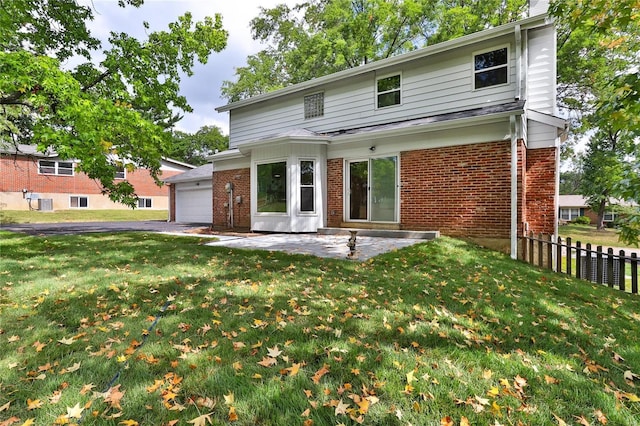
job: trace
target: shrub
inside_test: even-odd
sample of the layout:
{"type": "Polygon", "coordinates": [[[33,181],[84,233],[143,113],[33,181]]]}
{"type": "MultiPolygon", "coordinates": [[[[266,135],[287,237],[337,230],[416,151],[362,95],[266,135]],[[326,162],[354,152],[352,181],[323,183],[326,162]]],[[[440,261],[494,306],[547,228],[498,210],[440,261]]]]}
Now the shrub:
{"type": "Polygon", "coordinates": [[[572,222],[576,224],[583,224],[587,225],[591,224],[591,219],[587,216],[580,216],[576,218],[572,221],[572,222]]]}

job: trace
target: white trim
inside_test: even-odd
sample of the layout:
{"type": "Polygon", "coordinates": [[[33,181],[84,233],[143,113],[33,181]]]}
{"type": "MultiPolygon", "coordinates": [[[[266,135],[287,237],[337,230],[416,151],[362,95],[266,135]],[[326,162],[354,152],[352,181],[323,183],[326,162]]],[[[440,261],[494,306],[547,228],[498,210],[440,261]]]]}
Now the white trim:
{"type": "Polygon", "coordinates": [[[518,154],[517,149],[518,145],[517,124],[517,119],[515,115],[510,116],[511,148],[511,192],[510,196],[511,208],[510,244],[510,254],[512,259],[517,259],[517,248],[518,250],[517,239],[518,211],[517,207],[518,195],[518,183],[517,179],[518,173],[518,154]]]}
{"type": "Polygon", "coordinates": [[[471,82],[472,86],[471,90],[476,91],[505,86],[509,85],[511,81],[510,74],[510,61],[511,48],[510,44],[501,44],[493,47],[472,52],[471,57],[472,57],[471,64],[472,77],[471,82]],[[487,53],[498,51],[506,48],[506,63],[478,70],[475,69],[475,57],[487,53]],[[504,83],[500,83],[477,88],[475,84],[475,80],[476,74],[500,69],[502,68],[506,68],[506,80],[504,83]]]}
{"type": "Polygon", "coordinates": [[[374,110],[386,110],[393,107],[401,106],[403,103],[403,82],[402,71],[397,71],[399,72],[394,72],[375,76],[374,91],[374,110]],[[381,92],[378,91],[378,81],[389,78],[396,77],[397,75],[399,78],[399,87],[396,89],[389,90],[381,92]],[[379,106],[379,96],[394,93],[398,90],[400,96],[399,103],[396,103],[384,106],[379,106]]]}
{"type": "Polygon", "coordinates": [[[561,129],[566,129],[568,124],[566,120],[560,118],[553,115],[543,113],[530,109],[527,112],[527,118],[534,121],[561,129]]]}
{"type": "Polygon", "coordinates": [[[282,158],[277,158],[265,160],[257,160],[252,162],[251,173],[251,208],[252,216],[262,216],[266,217],[270,216],[285,217],[290,217],[290,207],[291,201],[290,197],[291,187],[291,175],[289,159],[288,157],[280,157],[282,158]],[[285,182],[286,188],[285,192],[286,198],[286,212],[258,212],[258,174],[257,169],[259,165],[272,164],[276,164],[278,163],[285,163],[285,182]]]}

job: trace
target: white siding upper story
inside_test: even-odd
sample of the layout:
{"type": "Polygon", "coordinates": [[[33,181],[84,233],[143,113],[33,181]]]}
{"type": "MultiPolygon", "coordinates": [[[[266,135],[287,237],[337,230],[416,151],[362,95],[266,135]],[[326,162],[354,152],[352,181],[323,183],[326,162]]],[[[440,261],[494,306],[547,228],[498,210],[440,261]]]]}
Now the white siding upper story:
{"type": "MultiPolygon", "coordinates": [[[[230,148],[241,148],[243,144],[271,138],[292,129],[303,129],[318,133],[330,132],[414,119],[508,103],[524,94],[527,108],[551,115],[555,113],[555,90],[556,68],[555,29],[543,15],[429,47],[314,80],[222,107],[217,110],[230,112],[230,148]],[[507,47],[507,83],[474,90],[474,55],[507,47]],[[376,79],[400,74],[401,84],[401,104],[380,108],[376,107],[376,79]],[[324,112],[322,116],[309,119],[304,119],[304,96],[320,92],[324,94],[324,112]]],[[[534,134],[542,129],[529,128],[534,134]]]]}

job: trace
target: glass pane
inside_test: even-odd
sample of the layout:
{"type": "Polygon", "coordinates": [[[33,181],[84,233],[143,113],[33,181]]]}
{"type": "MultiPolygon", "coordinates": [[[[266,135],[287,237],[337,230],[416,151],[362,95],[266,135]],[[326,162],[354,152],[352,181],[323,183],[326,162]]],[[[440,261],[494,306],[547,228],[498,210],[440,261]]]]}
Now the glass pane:
{"type": "Polygon", "coordinates": [[[396,105],[400,104],[400,91],[397,91],[378,95],[378,108],[386,107],[387,106],[396,105]]]}
{"type": "Polygon", "coordinates": [[[306,119],[311,118],[323,116],[324,110],[324,93],[316,93],[318,94],[309,95],[304,97],[304,111],[306,119]]]}
{"type": "Polygon", "coordinates": [[[371,160],[371,221],[387,221],[391,222],[396,221],[396,192],[397,185],[396,181],[397,173],[397,157],[389,157],[385,158],[377,158],[371,160]]]}
{"type": "Polygon", "coordinates": [[[258,195],[257,198],[257,208],[258,212],[271,212],[286,213],[287,209],[286,186],[286,162],[278,162],[280,163],[261,164],[257,166],[258,195]]]}
{"type": "Polygon", "coordinates": [[[314,161],[300,161],[300,171],[301,185],[314,185],[314,161]]]}
{"type": "Polygon", "coordinates": [[[379,93],[388,91],[396,89],[400,89],[400,74],[395,76],[388,77],[377,80],[377,90],[379,93]]]}
{"type": "Polygon", "coordinates": [[[73,163],[67,162],[59,162],[58,165],[58,174],[61,175],[73,175],[73,163]]]}
{"type": "Polygon", "coordinates": [[[79,207],[84,207],[84,208],[88,207],[88,198],[86,197],[79,197],[79,207]]]}
{"type": "Polygon", "coordinates": [[[314,204],[314,187],[301,187],[300,192],[301,197],[300,202],[300,210],[303,212],[311,212],[315,211],[314,204]]]}
{"type": "Polygon", "coordinates": [[[72,197],[74,196],[70,197],[70,207],[75,208],[79,207],[78,206],[78,197],[72,197]]]}
{"type": "Polygon", "coordinates": [[[503,48],[501,49],[476,55],[475,54],[474,61],[474,68],[476,71],[494,67],[507,64],[507,48],[503,48]]]}
{"type": "Polygon", "coordinates": [[[39,164],[39,172],[42,174],[55,174],[55,162],[51,161],[40,161],[39,164]]]}
{"type": "Polygon", "coordinates": [[[362,161],[360,162],[353,162],[349,164],[349,186],[350,190],[349,203],[349,219],[354,220],[366,220],[368,217],[367,207],[368,181],[368,161],[362,161]]]}
{"type": "Polygon", "coordinates": [[[475,74],[475,89],[501,84],[507,83],[507,66],[487,71],[479,72],[475,74]]]}

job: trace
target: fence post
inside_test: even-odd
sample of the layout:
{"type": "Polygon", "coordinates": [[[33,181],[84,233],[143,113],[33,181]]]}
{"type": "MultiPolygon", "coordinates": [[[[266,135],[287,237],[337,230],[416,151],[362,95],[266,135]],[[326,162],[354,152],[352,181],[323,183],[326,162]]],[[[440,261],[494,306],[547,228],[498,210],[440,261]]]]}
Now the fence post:
{"type": "Polygon", "coordinates": [[[582,278],[582,274],[581,255],[582,255],[581,250],[581,242],[579,241],[577,242],[576,243],[576,277],[578,278],[582,278]]]}
{"type": "Polygon", "coordinates": [[[538,236],[538,265],[539,267],[543,267],[543,234],[539,233],[538,236]]]}
{"type": "Polygon", "coordinates": [[[562,238],[558,236],[556,240],[557,245],[556,246],[556,272],[561,273],[562,273],[562,238]]]}
{"type": "Polygon", "coordinates": [[[586,268],[586,272],[585,276],[587,280],[593,282],[592,277],[593,271],[593,267],[591,259],[592,258],[592,254],[591,243],[587,243],[586,246],[586,262],[585,260],[586,268]]]}
{"type": "Polygon", "coordinates": [[[631,252],[631,275],[632,283],[631,292],[634,294],[638,294],[638,262],[637,253],[633,252],[632,254],[631,252]]]}
{"type": "Polygon", "coordinates": [[[547,264],[548,269],[553,270],[553,249],[554,245],[553,240],[553,235],[549,233],[548,237],[547,252],[547,264]]]}
{"type": "Polygon", "coordinates": [[[602,246],[597,246],[596,263],[596,281],[599,285],[603,283],[603,269],[602,246]]]}
{"type": "Polygon", "coordinates": [[[621,291],[626,291],[626,258],[624,249],[619,251],[618,264],[619,273],[618,280],[618,286],[621,291]]]}
{"type": "Polygon", "coordinates": [[[530,236],[529,243],[529,262],[530,264],[534,264],[534,234],[532,230],[529,235],[530,236]]]}
{"type": "Polygon", "coordinates": [[[568,237],[565,244],[566,246],[566,265],[567,275],[571,276],[572,274],[572,243],[572,238],[568,237]]]}
{"type": "Polygon", "coordinates": [[[614,273],[613,262],[613,254],[614,256],[613,248],[609,248],[607,252],[607,282],[609,287],[613,288],[614,282],[613,271],[614,273]]]}

